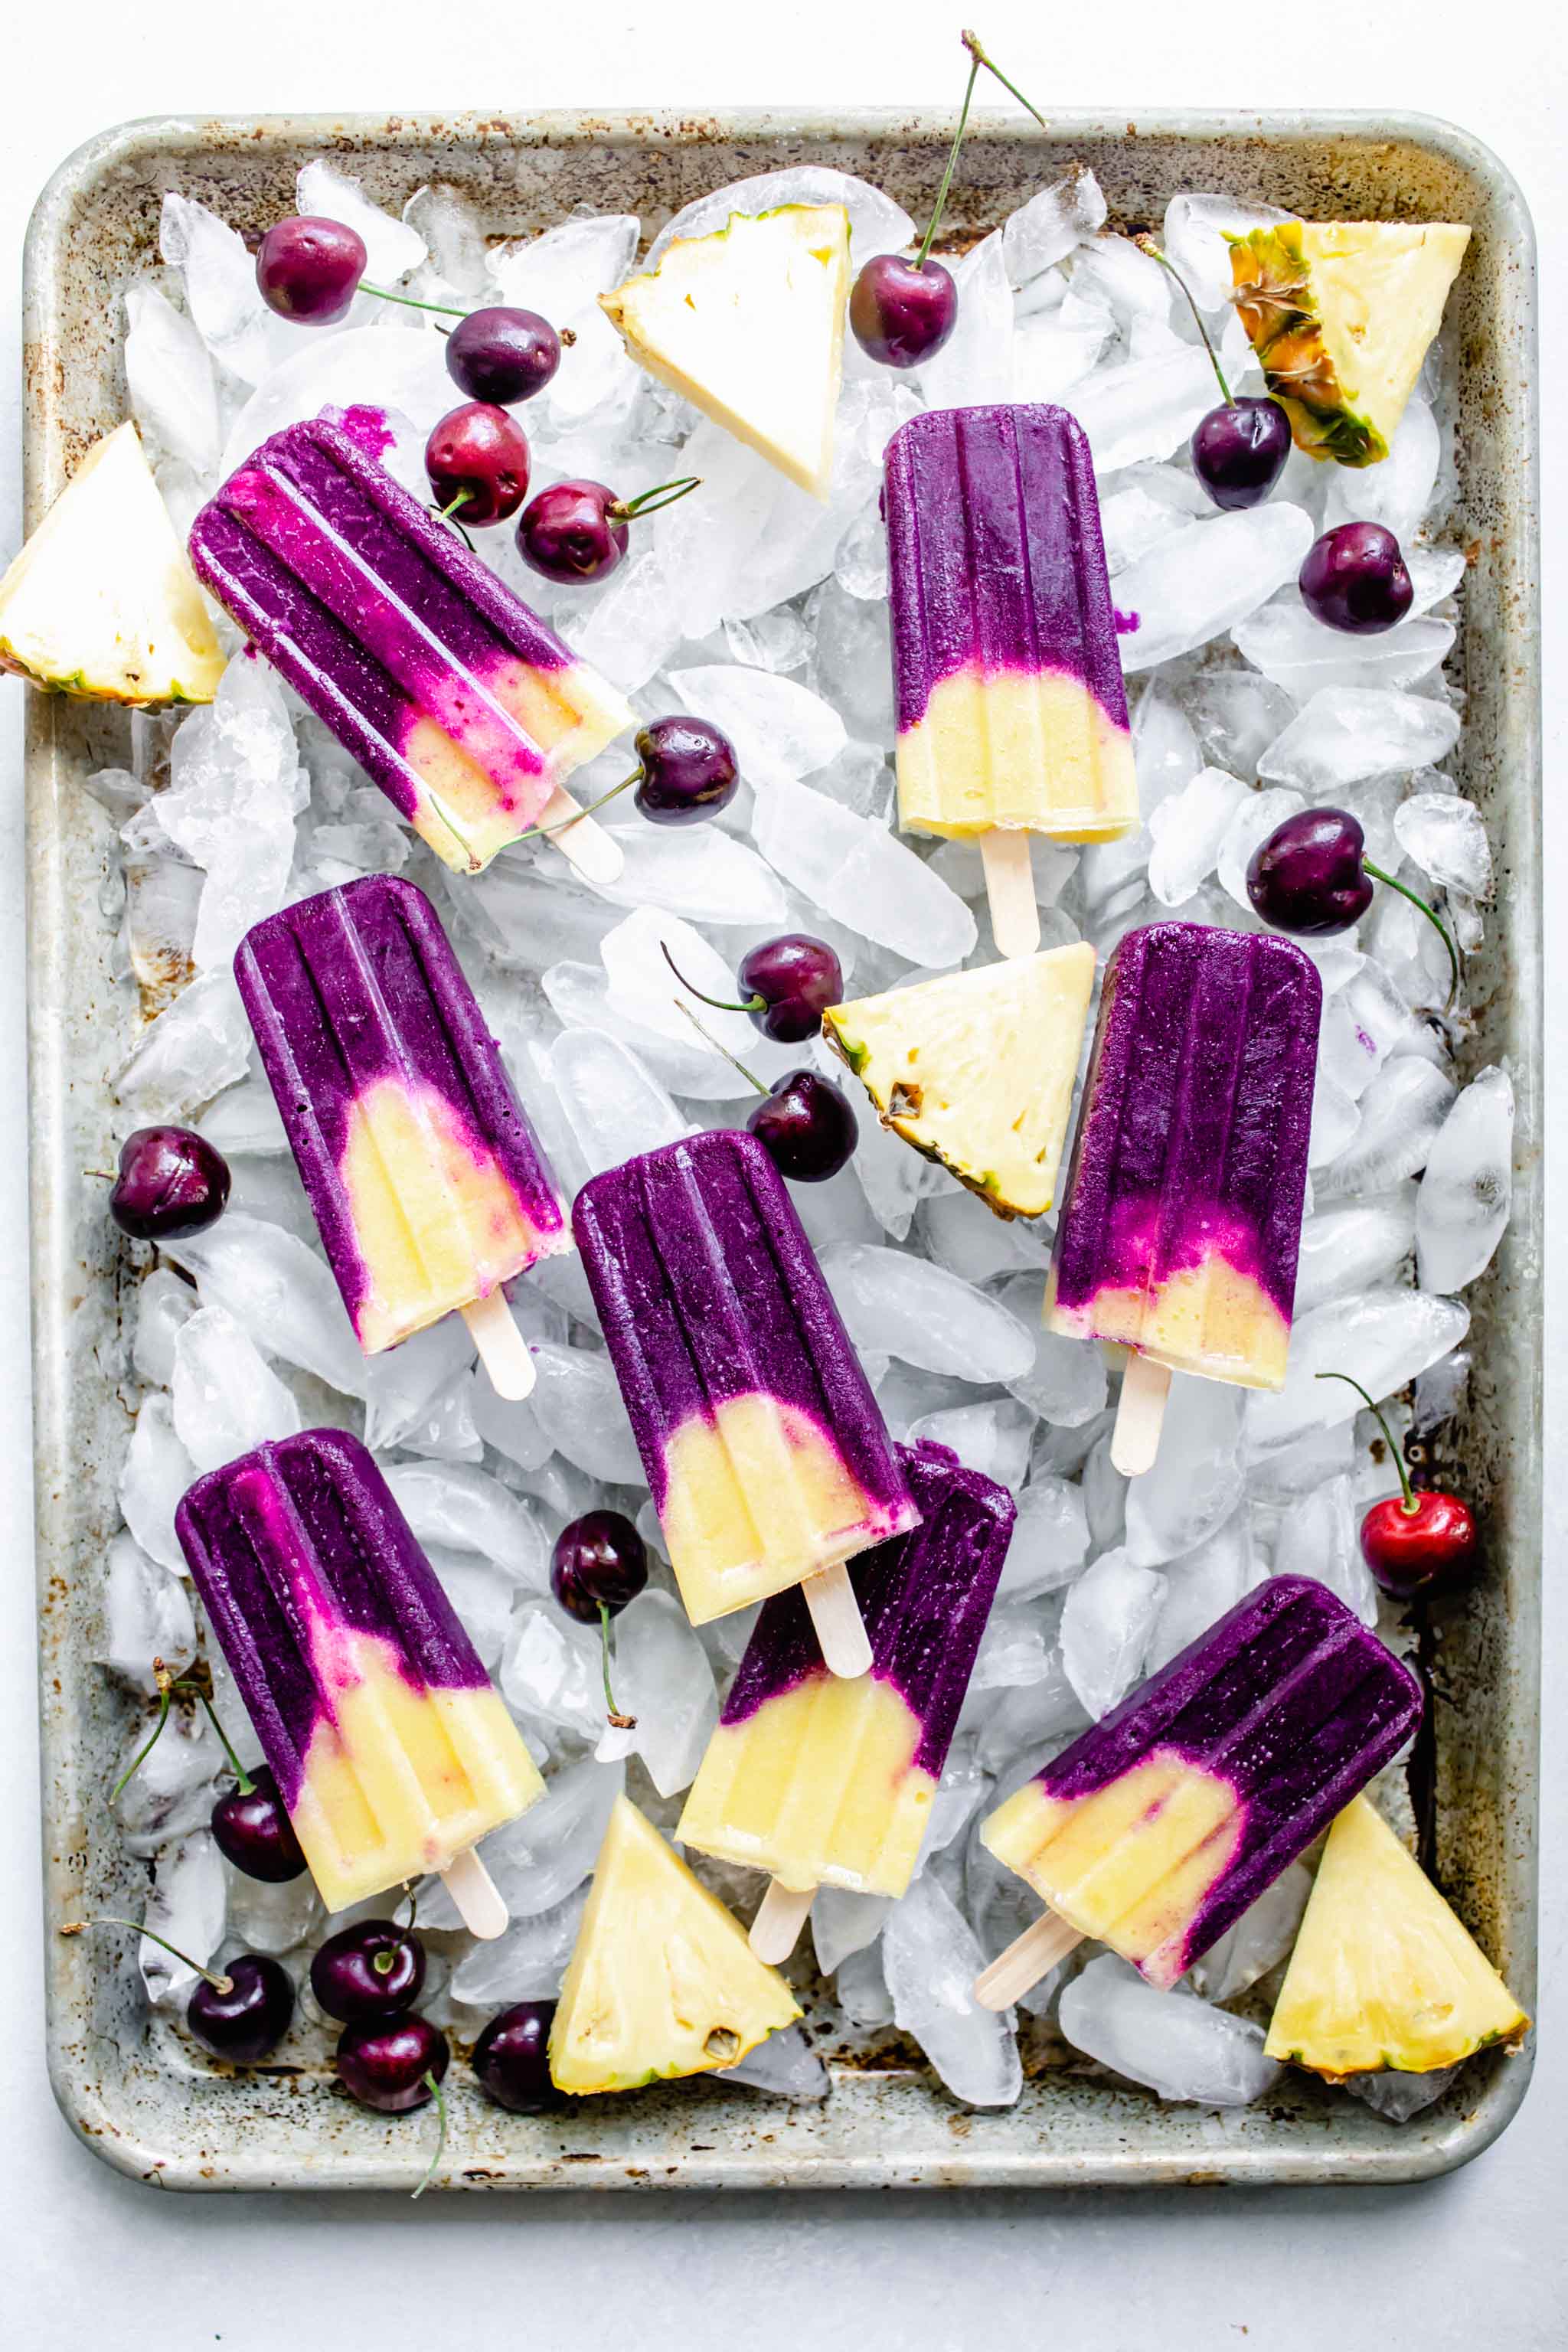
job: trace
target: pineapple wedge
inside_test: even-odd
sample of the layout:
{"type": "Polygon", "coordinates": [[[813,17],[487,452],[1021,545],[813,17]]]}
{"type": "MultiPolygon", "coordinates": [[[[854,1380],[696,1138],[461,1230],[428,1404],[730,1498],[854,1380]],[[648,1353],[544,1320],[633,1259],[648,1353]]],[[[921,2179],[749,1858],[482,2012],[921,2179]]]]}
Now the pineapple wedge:
{"type": "Polygon", "coordinates": [[[1362,467],[1385,458],[1470,237],[1468,226],[1444,224],[1289,222],[1231,240],[1235,301],[1274,394],[1289,414],[1296,445],[1315,457],[1362,467]]]}
{"type": "Polygon", "coordinates": [[[633,1804],[617,1798],[597,1860],[593,1885],[560,1998],[549,2044],[550,2071],[558,2089],[576,2095],[615,2092],[733,2064],[759,2042],[802,2014],[783,1979],[753,1956],[744,1931],[633,1804]]]}
{"type": "Polygon", "coordinates": [[[1337,1817],[1330,1834],[1268,2032],[1266,2052],[1333,2080],[1372,2071],[1425,2072],[1448,2067],[1491,2043],[1519,2044],[1531,2022],[1456,1915],[1369,1801],[1359,1797],[1337,1817]]]}
{"type": "Polygon", "coordinates": [[[634,277],[599,300],[635,360],[813,495],[826,500],[832,467],[848,286],[849,224],[845,206],[789,205],[758,215],[731,215],[725,228],[700,238],[675,240],[654,271],[634,277]]]}
{"type": "Polygon", "coordinates": [[[826,1009],[823,1035],[864,1083],[885,1125],[929,1158],[941,1162],[1003,1216],[1036,1217],[1051,1207],[1092,986],[1096,958],[1089,945],[1077,944],[968,971],[826,1009]]]}
{"type": "Polygon", "coordinates": [[[211,702],[225,665],[202,595],[131,422],[97,442],[0,581],[0,667],[19,673],[47,690],[132,706],[211,702]]]}

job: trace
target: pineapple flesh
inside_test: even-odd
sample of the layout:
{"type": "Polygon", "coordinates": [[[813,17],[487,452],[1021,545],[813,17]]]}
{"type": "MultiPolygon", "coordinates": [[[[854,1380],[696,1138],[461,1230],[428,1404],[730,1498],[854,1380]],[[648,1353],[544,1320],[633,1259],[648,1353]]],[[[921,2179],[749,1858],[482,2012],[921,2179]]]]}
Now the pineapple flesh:
{"type": "Polygon", "coordinates": [[[1335,1819],[1268,2034],[1267,2053],[1333,2080],[1373,2071],[1424,2073],[1451,2066],[1479,2050],[1500,2042],[1517,2048],[1531,2021],[1453,1911],[1372,1804],[1359,1797],[1335,1819]]]}
{"type": "Polygon", "coordinates": [[[864,1083],[884,1124],[928,1158],[940,1162],[1003,1216],[1037,1217],[1052,1205],[1094,974],[1095,956],[1088,944],[1077,944],[964,971],[826,1009],[823,1035],[864,1083]]]}
{"type": "Polygon", "coordinates": [[[212,701],[224,663],[201,592],[131,422],[96,443],[0,581],[0,668],[18,672],[44,689],[133,707],[212,701]]]}
{"type": "Polygon", "coordinates": [[[624,2091],[654,2082],[731,2066],[770,2034],[802,2014],[784,1979],[753,1955],[744,1931],[635,1806],[617,1798],[598,1857],[594,1882],[552,2025],[549,2051],[552,2077],[559,2089],[573,2095],[624,2091]]]}
{"type": "Polygon", "coordinates": [[[1384,459],[1441,316],[1471,234],[1467,226],[1445,224],[1287,222],[1231,240],[1234,299],[1273,394],[1288,414],[1296,445],[1314,457],[1361,467],[1384,459]]]}

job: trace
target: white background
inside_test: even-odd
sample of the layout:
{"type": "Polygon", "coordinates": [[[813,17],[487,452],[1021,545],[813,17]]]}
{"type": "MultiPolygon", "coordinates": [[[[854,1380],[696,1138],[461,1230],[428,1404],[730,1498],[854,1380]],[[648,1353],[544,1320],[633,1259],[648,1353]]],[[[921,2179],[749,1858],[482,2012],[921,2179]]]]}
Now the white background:
{"type": "MultiPolygon", "coordinates": [[[[0,1717],[5,1925],[0,2063],[1,2289],[16,2349],[387,2352],[395,2346],[649,2352],[710,2342],[909,2352],[1027,2342],[1063,2351],[1417,2352],[1480,2341],[1518,2352],[1568,2345],[1563,1935],[1564,1611],[1559,1348],[1549,1371],[1543,2032],[1532,2093],[1498,2147],[1449,2181],[1402,2190],[693,2199],[374,2200],[367,2198],[180,2199],[124,2181],[75,2146],[50,2102],[42,2059],[27,1397],[20,686],[0,681],[0,1133],[13,1139],[0,1164],[0,1655],[10,1666],[0,1717]]],[[[977,5],[987,47],[1043,111],[1085,106],[1131,118],[1154,106],[1420,110],[1455,120],[1494,147],[1520,179],[1543,239],[1542,396],[1546,429],[1548,1007],[1564,1004],[1563,832],[1553,813],[1563,738],[1553,700],[1568,662],[1552,559],[1568,380],[1562,242],[1568,218],[1562,16],[1512,0],[1326,9],[1297,0],[1130,0],[1089,8],[1003,0],[795,0],[765,9],[752,0],[574,0],[564,9],[473,1],[271,0],[248,7],[191,0],[16,0],[5,45],[5,130],[0,151],[0,557],[18,543],[18,304],[23,231],[37,192],[69,150],[115,121],[143,114],[766,103],[955,105],[963,85],[958,9],[977,5]]],[[[1548,1304],[1548,1330],[1563,1329],[1561,1280],[1548,1304]]]]}

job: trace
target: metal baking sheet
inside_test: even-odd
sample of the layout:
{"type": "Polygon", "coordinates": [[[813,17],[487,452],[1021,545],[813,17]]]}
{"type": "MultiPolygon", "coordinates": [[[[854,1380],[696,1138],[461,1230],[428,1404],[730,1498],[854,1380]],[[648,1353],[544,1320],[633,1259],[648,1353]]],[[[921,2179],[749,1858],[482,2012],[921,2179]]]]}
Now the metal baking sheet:
{"type": "MultiPolygon", "coordinates": [[[[964,146],[949,220],[957,231],[986,231],[1074,157],[1093,166],[1119,226],[1157,225],[1170,193],[1206,187],[1325,217],[1425,217],[1470,222],[1476,233],[1448,316],[1459,406],[1458,533],[1470,558],[1451,677],[1468,697],[1461,781],[1486,815],[1499,876],[1486,949],[1468,966],[1479,1019],[1468,1066],[1506,1059],[1518,1094],[1515,1218],[1472,1304],[1477,1369],[1461,1449],[1484,1507],[1489,1569],[1479,1591],[1432,1613],[1426,1647],[1434,1689],[1428,1856],[1443,1885],[1528,2007],[1533,2005],[1541,1526],[1542,1075],[1539,672],[1533,235],[1519,190],[1498,161],[1461,131],[1426,118],[1165,114],[1137,121],[1067,114],[1048,132],[982,114],[964,146]]],[[[1402,2129],[1296,2075],[1265,2106],[1221,2115],[1169,2104],[1098,2074],[1037,2029],[1016,2107],[973,2114],[951,2100],[907,2042],[848,2033],[816,1988],[809,2029],[832,2068],[832,2096],[806,2108],[708,2081],[572,2105],[563,2116],[513,2117],[488,2105],[456,2063],[443,2187],[673,2189],[1400,2181],[1441,2173],[1479,2154],[1505,2126],[1525,2092],[1531,2054],[1473,2060],[1441,2102],[1402,2129]]],[[[40,199],[26,247],[26,519],[35,522],[92,440],[124,416],[121,289],[155,263],[161,196],[177,187],[253,233],[292,208],[296,166],[326,152],[395,208],[425,181],[445,180],[476,201],[493,234],[537,232],[580,205],[639,214],[648,233],[697,194],[760,171],[812,159],[866,175],[921,216],[939,178],[952,121],[881,112],[616,116],[562,112],[531,117],[160,119],[111,130],[66,162],[40,199]]],[[[108,1077],[130,1051],[139,1015],[110,975],[109,829],[78,785],[94,766],[127,761],[124,715],[29,695],[27,790],[36,1458],[47,1921],[124,1909],[144,1891],[144,1866],[123,1854],[104,1796],[133,1707],[94,1664],[103,1552],[119,1522],[114,1486],[131,1425],[121,1320],[137,1279],[85,1171],[103,1165],[112,1129],[108,1077]]],[[[131,2176],[179,2188],[414,2187],[429,2153],[426,2134],[353,2107],[307,2032],[251,2074],[201,2066],[162,2019],[147,2020],[132,1973],[50,1934],[47,2033],[56,2095],[86,2144],[131,2176]]]]}

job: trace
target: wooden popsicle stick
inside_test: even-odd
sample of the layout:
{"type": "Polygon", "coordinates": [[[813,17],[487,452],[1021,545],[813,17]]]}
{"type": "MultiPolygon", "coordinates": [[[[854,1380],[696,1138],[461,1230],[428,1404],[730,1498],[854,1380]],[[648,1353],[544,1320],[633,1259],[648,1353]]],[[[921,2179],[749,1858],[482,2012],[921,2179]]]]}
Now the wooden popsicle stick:
{"type": "Polygon", "coordinates": [[[840,1561],[805,1580],[802,1588],[827,1668],[837,1676],[852,1680],[868,1672],[872,1663],[871,1648],[846,1565],[840,1561]]]}
{"type": "Polygon", "coordinates": [[[481,1940],[493,1940],[503,1934],[510,1921],[507,1905],[476,1850],[470,1849],[457,1856],[440,1876],[468,1932],[481,1940]]]}
{"type": "Polygon", "coordinates": [[[545,836],[589,882],[608,886],[619,878],[624,867],[624,853],[620,844],[590,815],[578,814],[578,804],[563,788],[556,785],[534,822],[538,827],[561,826],[545,836]]]}
{"type": "Polygon", "coordinates": [[[536,1372],[531,1351],[516,1324],[503,1290],[500,1287],[460,1310],[498,1396],[511,1402],[527,1399],[535,1385],[536,1372]]]}
{"type": "Polygon", "coordinates": [[[750,1927],[749,1942],[757,1958],[772,1965],[780,1965],[791,1955],[814,1899],[816,1889],[797,1890],[787,1888],[775,1879],[772,1881],[750,1927]]]}
{"type": "Polygon", "coordinates": [[[1135,1351],[1129,1356],[1110,1444],[1110,1457],[1114,1467],[1128,1478],[1149,1471],[1156,1457],[1172,1374],[1170,1368],[1135,1351]]]}
{"type": "Polygon", "coordinates": [[[973,1996],[984,2006],[997,2012],[1008,2009],[1083,1940],[1081,1934],[1056,1914],[1048,1911],[1018,1937],[973,1982],[973,1996]]]}
{"type": "Polygon", "coordinates": [[[1029,834],[1024,829],[994,829],[981,835],[980,842],[994,941],[1003,958],[1013,959],[1033,954],[1039,947],[1041,933],[1039,911],[1034,887],[1029,834]]]}

